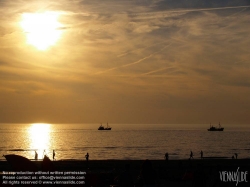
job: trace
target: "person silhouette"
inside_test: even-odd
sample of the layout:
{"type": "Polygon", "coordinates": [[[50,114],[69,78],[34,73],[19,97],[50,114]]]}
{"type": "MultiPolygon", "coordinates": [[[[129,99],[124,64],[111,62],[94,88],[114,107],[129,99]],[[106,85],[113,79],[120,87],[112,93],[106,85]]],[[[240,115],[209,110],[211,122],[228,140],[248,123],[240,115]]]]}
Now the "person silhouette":
{"type": "Polygon", "coordinates": [[[46,150],[44,149],[43,153],[43,157],[47,156],[46,155],[46,150]]]}
{"type": "Polygon", "coordinates": [[[193,158],[193,153],[194,152],[190,151],[190,159],[193,158]]]}
{"type": "Polygon", "coordinates": [[[165,160],[167,161],[169,158],[169,154],[167,153],[169,152],[165,153],[165,160]]]}
{"type": "Polygon", "coordinates": [[[85,156],[87,162],[89,159],[89,154],[88,152],[85,156]]]}
{"type": "Polygon", "coordinates": [[[201,154],[201,160],[203,157],[203,151],[201,149],[200,156],[201,154]]]}
{"type": "Polygon", "coordinates": [[[237,159],[238,155],[239,154],[235,153],[235,159],[237,159]]]}
{"type": "Polygon", "coordinates": [[[38,158],[38,154],[36,150],[35,152],[35,160],[39,159],[38,158]]]}
{"type": "Polygon", "coordinates": [[[88,163],[89,157],[89,153],[87,152],[86,156],[85,154],[86,161],[86,165],[89,170],[88,166],[89,168],[88,163]]]}
{"type": "Polygon", "coordinates": [[[53,150],[53,160],[55,160],[55,150],[53,150]]]}

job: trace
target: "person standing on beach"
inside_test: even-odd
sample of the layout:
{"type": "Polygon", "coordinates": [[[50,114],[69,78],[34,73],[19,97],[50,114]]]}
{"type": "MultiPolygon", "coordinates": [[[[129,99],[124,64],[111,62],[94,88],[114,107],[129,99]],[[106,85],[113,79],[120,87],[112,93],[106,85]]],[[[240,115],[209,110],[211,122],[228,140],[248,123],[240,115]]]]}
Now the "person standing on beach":
{"type": "Polygon", "coordinates": [[[35,150],[35,160],[39,159],[38,158],[38,154],[35,150]]]}
{"type": "Polygon", "coordinates": [[[86,163],[87,168],[89,169],[88,166],[89,168],[88,163],[89,157],[89,153],[87,151],[87,154],[85,156],[87,162],[86,163]]]}
{"type": "Polygon", "coordinates": [[[201,154],[201,160],[203,157],[203,151],[201,149],[200,156],[201,154]]]}
{"type": "Polygon", "coordinates": [[[55,150],[53,150],[53,160],[55,160],[55,150]]]}
{"type": "Polygon", "coordinates": [[[191,151],[190,151],[190,158],[188,159],[192,159],[191,158],[193,159],[193,152],[191,151]]]}
{"type": "Polygon", "coordinates": [[[45,155],[46,157],[46,150],[44,148],[43,155],[43,159],[45,155]]]}
{"type": "Polygon", "coordinates": [[[169,157],[168,151],[165,155],[165,159],[166,161],[170,158],[169,157]]]}
{"type": "Polygon", "coordinates": [[[89,154],[88,152],[85,156],[87,163],[89,159],[89,154]]]}

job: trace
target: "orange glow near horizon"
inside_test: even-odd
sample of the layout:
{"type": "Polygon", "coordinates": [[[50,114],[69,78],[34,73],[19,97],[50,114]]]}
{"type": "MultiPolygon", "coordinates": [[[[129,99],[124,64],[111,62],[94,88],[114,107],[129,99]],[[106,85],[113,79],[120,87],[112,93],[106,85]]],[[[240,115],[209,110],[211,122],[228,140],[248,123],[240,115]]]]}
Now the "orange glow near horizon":
{"type": "Polygon", "coordinates": [[[56,43],[60,38],[63,31],[59,28],[63,25],[59,22],[58,21],[59,13],[51,12],[45,12],[43,13],[24,13],[22,16],[22,20],[20,24],[23,30],[26,34],[27,39],[27,43],[34,46],[39,50],[45,50],[56,43]]]}
{"type": "Polygon", "coordinates": [[[44,150],[48,150],[50,146],[50,133],[51,129],[50,124],[37,123],[35,124],[31,124],[31,125],[28,130],[28,133],[30,138],[29,143],[30,141],[30,148],[33,149],[37,150],[39,160],[40,158],[41,160],[43,153],[44,150]]]}

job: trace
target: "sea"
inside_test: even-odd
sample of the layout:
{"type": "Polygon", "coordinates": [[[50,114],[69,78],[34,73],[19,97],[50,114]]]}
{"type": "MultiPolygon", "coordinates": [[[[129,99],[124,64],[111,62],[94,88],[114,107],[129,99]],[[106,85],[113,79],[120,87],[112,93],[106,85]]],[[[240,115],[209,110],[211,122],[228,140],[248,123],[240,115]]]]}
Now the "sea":
{"type": "MultiPolygon", "coordinates": [[[[0,123],[0,160],[6,160],[2,155],[13,154],[21,155],[33,160],[37,150],[38,155],[38,159],[42,159],[45,153],[48,157],[52,159],[53,150],[55,150],[55,160],[84,160],[87,152],[90,160],[142,160],[146,159],[157,160],[163,160],[165,153],[169,153],[169,160],[188,159],[191,151],[194,153],[194,159],[200,159],[200,152],[202,149],[204,157],[224,157],[230,159],[236,152],[238,155],[238,159],[250,158],[250,125],[225,124],[221,126],[225,128],[223,132],[214,132],[206,131],[211,124],[109,124],[113,129],[109,131],[98,131],[99,124],[50,124],[40,123],[14,124],[0,123]]],[[[106,126],[106,123],[102,125],[106,126]]]]}

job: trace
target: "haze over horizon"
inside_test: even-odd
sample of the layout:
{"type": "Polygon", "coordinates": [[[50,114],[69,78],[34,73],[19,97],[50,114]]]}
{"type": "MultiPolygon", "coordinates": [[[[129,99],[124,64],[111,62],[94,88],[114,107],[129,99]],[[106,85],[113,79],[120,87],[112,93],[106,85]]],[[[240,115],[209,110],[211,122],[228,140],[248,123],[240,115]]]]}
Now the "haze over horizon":
{"type": "Polygon", "coordinates": [[[122,0],[118,1],[84,0],[30,0],[25,3],[20,0],[11,1],[0,0],[0,49],[0,123],[30,123],[34,122],[55,123],[97,123],[101,122],[118,123],[184,123],[188,124],[197,123],[219,123],[250,124],[250,52],[250,0],[217,1],[193,0],[188,1],[156,0],[122,0]]]}

